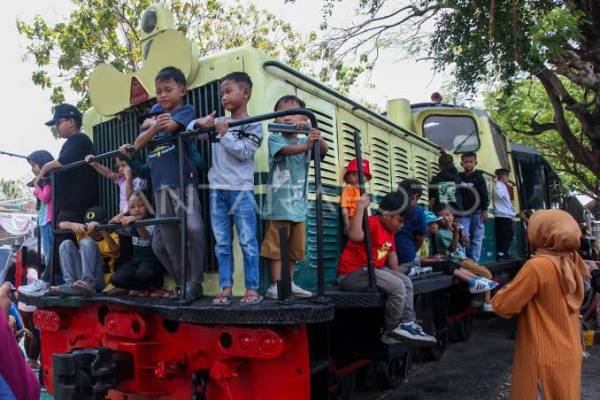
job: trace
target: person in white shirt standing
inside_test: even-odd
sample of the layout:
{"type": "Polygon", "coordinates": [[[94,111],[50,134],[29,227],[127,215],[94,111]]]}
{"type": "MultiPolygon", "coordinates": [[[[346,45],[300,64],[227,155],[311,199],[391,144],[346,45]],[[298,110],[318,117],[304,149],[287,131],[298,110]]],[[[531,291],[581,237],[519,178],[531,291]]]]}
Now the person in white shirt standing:
{"type": "Polygon", "coordinates": [[[497,258],[498,260],[510,258],[509,253],[513,238],[513,219],[517,213],[512,203],[511,197],[509,193],[509,170],[502,168],[495,170],[494,198],[495,210],[495,226],[496,240],[497,258]]]}

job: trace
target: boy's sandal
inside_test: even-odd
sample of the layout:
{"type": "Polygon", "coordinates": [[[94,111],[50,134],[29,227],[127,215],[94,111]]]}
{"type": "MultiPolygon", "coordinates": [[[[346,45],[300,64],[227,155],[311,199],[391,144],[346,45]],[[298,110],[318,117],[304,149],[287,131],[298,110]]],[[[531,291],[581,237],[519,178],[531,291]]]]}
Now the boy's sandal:
{"type": "Polygon", "coordinates": [[[250,294],[246,293],[242,298],[241,297],[240,304],[245,305],[255,305],[260,303],[264,300],[263,296],[257,293],[255,294],[250,294]]]}
{"type": "Polygon", "coordinates": [[[232,303],[232,299],[231,296],[225,295],[221,293],[217,297],[213,298],[212,303],[214,305],[229,305],[232,303]]]}

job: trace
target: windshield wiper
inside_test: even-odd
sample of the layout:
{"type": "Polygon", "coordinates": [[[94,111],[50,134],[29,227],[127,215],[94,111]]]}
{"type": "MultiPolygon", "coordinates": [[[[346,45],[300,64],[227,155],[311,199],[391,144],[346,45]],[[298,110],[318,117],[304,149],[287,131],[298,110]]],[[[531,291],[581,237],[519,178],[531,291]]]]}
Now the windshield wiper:
{"type": "Polygon", "coordinates": [[[455,153],[456,155],[461,148],[467,141],[469,139],[477,132],[477,130],[476,128],[470,132],[463,141],[458,144],[453,151],[454,155],[455,153]]]}

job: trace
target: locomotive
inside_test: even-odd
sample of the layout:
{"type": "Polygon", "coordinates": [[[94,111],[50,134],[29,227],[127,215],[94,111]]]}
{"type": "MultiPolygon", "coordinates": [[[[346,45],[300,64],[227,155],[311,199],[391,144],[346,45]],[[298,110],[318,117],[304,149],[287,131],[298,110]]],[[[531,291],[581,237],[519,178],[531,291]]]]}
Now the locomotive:
{"type": "MultiPolygon", "coordinates": [[[[308,104],[304,112],[325,138],[331,151],[320,161],[317,156],[310,171],[309,204],[306,227],[306,259],[298,264],[294,279],[303,287],[316,289],[313,299],[291,299],[284,288],[290,284],[284,273],[280,300],[266,300],[257,306],[213,306],[208,299],[191,303],[155,298],[98,295],[90,297],[23,296],[23,300],[38,307],[34,321],[41,331],[43,377],[49,392],[59,399],[99,398],[124,399],[315,399],[350,398],[358,377],[368,369],[382,385],[398,385],[414,359],[440,358],[449,339],[466,340],[471,332],[474,313],[467,291],[452,277],[435,271],[414,277],[415,309],[424,329],[438,338],[436,347],[416,351],[404,345],[384,345],[379,339],[383,316],[383,294],[377,291],[343,292],[336,287],[336,269],[343,242],[339,201],[344,166],[358,155],[370,160],[372,180],[366,184],[375,208],[380,197],[397,188],[402,179],[413,178],[426,185],[438,171],[437,162],[441,149],[458,157],[464,152],[475,152],[491,193],[493,171],[502,166],[510,171],[510,180],[515,189],[515,208],[523,210],[555,207],[559,197],[559,180],[540,154],[528,147],[511,143],[484,111],[438,102],[411,104],[405,99],[390,100],[383,116],[282,63],[246,46],[199,59],[196,47],[174,28],[172,16],[162,6],[152,5],[143,14],[140,33],[144,63],[138,71],[125,75],[106,63],[97,66],[90,79],[89,92],[92,106],[83,117],[84,128],[96,146],[98,161],[110,167],[110,157],[121,144],[133,142],[139,131],[137,120],[153,104],[154,76],[163,67],[174,66],[184,71],[188,84],[187,102],[195,107],[197,115],[224,115],[219,96],[219,78],[232,71],[245,71],[254,81],[249,113],[266,126],[278,114],[268,112],[279,97],[292,93],[308,104]]],[[[528,256],[521,221],[517,220],[510,260],[496,260],[493,207],[490,203],[481,261],[502,284],[508,281],[528,256]]],[[[255,155],[255,201],[261,208],[268,178],[268,153],[264,144],[255,155]]],[[[111,215],[118,213],[116,186],[104,179],[100,182],[100,205],[111,215]]],[[[204,294],[218,294],[217,262],[210,250],[206,256],[204,294]]],[[[204,173],[199,188],[204,220],[209,222],[207,179],[204,173]]],[[[243,292],[243,267],[236,265],[234,295],[243,292]]],[[[210,144],[198,140],[206,172],[210,164],[210,144]]],[[[261,288],[269,285],[267,269],[261,267],[261,288]]],[[[205,234],[210,249],[215,243],[208,223],[205,234]]],[[[261,219],[257,236],[262,239],[264,224],[261,219]]],[[[239,247],[235,247],[236,259],[241,261],[239,247]]],[[[428,205],[426,190],[420,201],[428,205]]],[[[156,220],[145,223],[172,223],[156,220]]],[[[81,163],[64,168],[77,168],[81,163]]]]}

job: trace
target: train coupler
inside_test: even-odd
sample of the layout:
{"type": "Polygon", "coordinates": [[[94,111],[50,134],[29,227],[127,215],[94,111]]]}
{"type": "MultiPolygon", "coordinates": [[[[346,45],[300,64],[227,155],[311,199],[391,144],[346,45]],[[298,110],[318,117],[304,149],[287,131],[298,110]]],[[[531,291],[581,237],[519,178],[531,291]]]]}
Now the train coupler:
{"type": "Polygon", "coordinates": [[[54,395],[57,400],[104,399],[109,389],[115,388],[120,380],[127,379],[132,376],[132,360],[130,356],[124,353],[117,353],[107,348],[78,349],[67,353],[53,354],[54,384],[54,395]]]}

